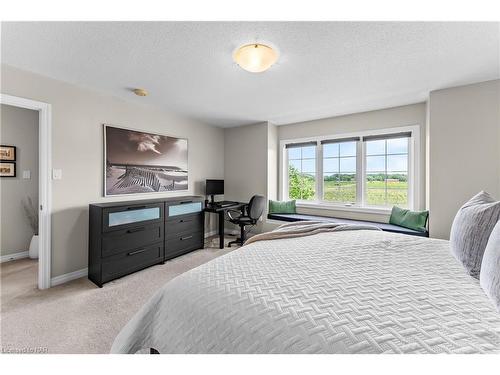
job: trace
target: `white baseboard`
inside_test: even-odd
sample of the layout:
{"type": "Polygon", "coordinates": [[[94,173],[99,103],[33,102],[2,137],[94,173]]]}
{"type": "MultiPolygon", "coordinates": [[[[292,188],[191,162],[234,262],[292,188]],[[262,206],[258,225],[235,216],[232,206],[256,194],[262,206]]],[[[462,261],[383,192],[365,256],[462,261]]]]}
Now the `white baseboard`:
{"type": "Polygon", "coordinates": [[[19,259],[26,258],[29,256],[29,252],[28,251],[25,251],[21,252],[11,254],[0,256],[0,263],[2,263],[19,259]]]}
{"type": "MultiPolygon", "coordinates": [[[[212,237],[210,236],[215,236],[219,234],[218,230],[212,230],[214,231],[206,232],[205,233],[205,238],[212,237]]],[[[226,228],[225,233],[226,234],[233,234],[230,230],[229,232],[226,228]]]]}
{"type": "MultiPolygon", "coordinates": [[[[65,274],[54,277],[51,280],[51,287],[56,286],[82,277],[86,277],[88,274],[88,268],[84,268],[84,269],[79,270],[65,274]]],[[[205,232],[205,238],[218,234],[218,230],[214,230],[209,232],[205,232]]]]}
{"type": "Polygon", "coordinates": [[[207,238],[215,235],[219,233],[218,232],[217,230],[213,230],[209,232],[205,232],[205,233],[204,237],[207,238]]]}
{"type": "Polygon", "coordinates": [[[51,287],[59,285],[82,277],[86,277],[88,274],[88,268],[84,268],[84,269],[79,270],[61,275],[51,278],[51,287]]]}
{"type": "MultiPolygon", "coordinates": [[[[205,233],[205,238],[207,238],[213,236],[218,235],[218,230],[212,230],[214,231],[206,232],[205,233]]],[[[234,235],[239,235],[239,230],[231,230],[225,229],[225,234],[234,235]]]]}

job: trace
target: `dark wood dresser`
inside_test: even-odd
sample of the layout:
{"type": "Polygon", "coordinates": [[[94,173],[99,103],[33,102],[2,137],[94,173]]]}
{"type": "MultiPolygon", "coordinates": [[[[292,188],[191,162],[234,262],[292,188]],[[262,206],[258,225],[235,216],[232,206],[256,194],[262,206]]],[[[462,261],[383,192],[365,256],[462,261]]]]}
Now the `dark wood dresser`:
{"type": "Polygon", "coordinates": [[[194,196],[148,200],[138,200],[123,202],[114,202],[89,205],[89,259],[88,278],[100,287],[107,282],[156,264],[163,263],[167,260],[197,249],[203,248],[204,242],[204,204],[203,197],[194,196]]]}

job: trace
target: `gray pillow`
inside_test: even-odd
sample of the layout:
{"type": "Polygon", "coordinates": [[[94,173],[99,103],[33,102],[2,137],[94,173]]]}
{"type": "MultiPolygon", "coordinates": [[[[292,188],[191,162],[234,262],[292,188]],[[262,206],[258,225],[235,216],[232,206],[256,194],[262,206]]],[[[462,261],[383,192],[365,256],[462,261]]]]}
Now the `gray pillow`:
{"type": "Polygon", "coordinates": [[[488,296],[492,301],[498,311],[500,312],[500,221],[498,221],[489,238],[482,261],[480,276],[480,285],[488,296]]]}
{"type": "Polygon", "coordinates": [[[493,199],[488,193],[481,191],[462,206],[456,214],[451,230],[450,239],[451,250],[456,259],[461,262],[469,274],[475,278],[479,278],[482,258],[490,235],[494,227],[500,218],[500,202],[493,199]]]}

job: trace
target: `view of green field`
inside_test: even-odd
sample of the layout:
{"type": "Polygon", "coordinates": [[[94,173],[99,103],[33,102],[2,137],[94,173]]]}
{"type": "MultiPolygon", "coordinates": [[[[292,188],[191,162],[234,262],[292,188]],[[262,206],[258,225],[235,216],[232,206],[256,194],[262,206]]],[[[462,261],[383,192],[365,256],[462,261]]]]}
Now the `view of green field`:
{"type": "MultiPolygon", "coordinates": [[[[387,181],[387,202],[386,199],[385,181],[366,181],[367,193],[367,204],[380,206],[385,205],[394,205],[405,206],[407,203],[407,181],[387,181]]],[[[335,202],[356,202],[356,186],[354,181],[325,181],[323,190],[324,194],[324,200],[335,202]]]]}
{"type": "MultiPolygon", "coordinates": [[[[367,199],[366,204],[377,206],[388,206],[397,205],[403,207],[407,205],[408,195],[408,186],[406,174],[391,174],[373,173],[367,176],[366,186],[367,192],[367,199]]],[[[323,200],[334,202],[356,202],[356,184],[354,175],[344,174],[334,175],[324,175],[323,196],[323,200]]],[[[293,199],[309,200],[315,198],[315,175],[300,173],[291,166],[289,172],[289,197],[293,199]]]]}

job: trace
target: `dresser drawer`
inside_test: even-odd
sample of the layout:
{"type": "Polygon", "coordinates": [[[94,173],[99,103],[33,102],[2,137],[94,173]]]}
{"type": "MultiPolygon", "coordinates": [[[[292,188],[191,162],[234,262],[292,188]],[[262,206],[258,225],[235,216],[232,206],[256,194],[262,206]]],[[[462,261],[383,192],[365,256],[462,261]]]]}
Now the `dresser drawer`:
{"type": "Polygon", "coordinates": [[[119,207],[107,208],[103,210],[102,227],[104,232],[128,228],[157,223],[162,223],[164,219],[164,203],[153,203],[151,204],[135,204],[119,207]]]}
{"type": "Polygon", "coordinates": [[[164,255],[164,251],[163,243],[158,243],[150,246],[129,251],[105,258],[102,261],[102,276],[103,282],[116,278],[135,271],[163,261],[164,255]]]}
{"type": "Polygon", "coordinates": [[[163,224],[153,224],[115,231],[109,232],[104,234],[102,240],[102,258],[133,249],[146,246],[163,240],[163,224]]]}
{"type": "Polygon", "coordinates": [[[165,251],[165,259],[170,259],[174,257],[190,251],[203,248],[204,241],[202,232],[197,232],[199,233],[194,233],[182,235],[178,235],[171,238],[167,238],[166,242],[165,251]]]}
{"type": "Polygon", "coordinates": [[[173,202],[168,202],[166,205],[166,217],[168,221],[172,219],[180,216],[185,215],[200,213],[203,211],[203,202],[199,201],[185,200],[187,201],[173,202]]]}
{"type": "Polygon", "coordinates": [[[175,237],[179,237],[180,234],[187,233],[192,233],[199,232],[203,231],[204,221],[203,213],[199,213],[192,215],[185,215],[171,219],[165,223],[165,235],[167,239],[175,237]]]}

